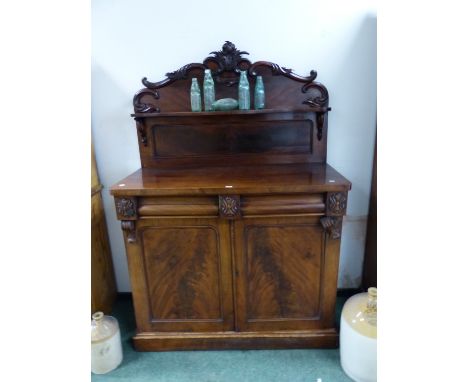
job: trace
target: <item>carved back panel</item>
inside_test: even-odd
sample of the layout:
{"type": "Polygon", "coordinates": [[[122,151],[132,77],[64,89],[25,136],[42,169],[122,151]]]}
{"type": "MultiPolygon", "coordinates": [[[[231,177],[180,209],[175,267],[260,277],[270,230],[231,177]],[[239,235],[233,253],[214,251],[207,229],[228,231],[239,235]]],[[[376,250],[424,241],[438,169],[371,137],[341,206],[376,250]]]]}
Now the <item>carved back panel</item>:
{"type": "Polygon", "coordinates": [[[245,56],[248,52],[240,51],[231,42],[226,41],[221,50],[214,52],[201,63],[190,63],[173,72],[167,73],[164,81],[152,82],[145,77],[142,82],[145,87],[135,94],[133,102],[138,133],[142,167],[170,167],[198,165],[224,164],[326,162],[327,114],[329,110],[327,88],[314,80],[318,74],[314,71],[305,77],[295,74],[292,70],[267,61],[250,62],[245,56]],[[241,70],[247,70],[250,86],[252,110],[256,75],[262,75],[265,89],[265,109],[261,111],[244,111],[191,113],[190,96],[191,78],[196,77],[202,89],[205,68],[211,69],[215,84],[216,98],[238,98],[238,83],[241,70]],[[286,148],[276,143],[285,139],[286,148]],[[244,144],[250,140],[251,144],[244,144]]]}

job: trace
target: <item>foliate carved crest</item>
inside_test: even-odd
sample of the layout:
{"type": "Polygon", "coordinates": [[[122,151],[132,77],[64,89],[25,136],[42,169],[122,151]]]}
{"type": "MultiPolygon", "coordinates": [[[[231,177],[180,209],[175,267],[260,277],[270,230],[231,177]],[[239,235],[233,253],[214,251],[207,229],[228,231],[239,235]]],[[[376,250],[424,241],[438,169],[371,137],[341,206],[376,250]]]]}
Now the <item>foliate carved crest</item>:
{"type": "Polygon", "coordinates": [[[240,216],[240,197],[237,195],[231,195],[227,196],[219,195],[219,213],[220,217],[229,218],[234,218],[240,216]]]}
{"type": "Polygon", "coordinates": [[[331,192],[327,194],[327,215],[344,215],[346,211],[347,203],[347,193],[343,192],[331,192]]]}
{"type": "Polygon", "coordinates": [[[209,61],[215,62],[217,64],[218,68],[217,72],[220,73],[224,71],[234,71],[238,72],[240,64],[244,63],[250,66],[250,61],[241,55],[248,55],[249,53],[245,51],[241,51],[236,48],[235,44],[229,41],[226,41],[221,50],[211,52],[214,56],[206,58],[204,62],[205,66],[209,61]]]}
{"type": "Polygon", "coordinates": [[[341,237],[342,223],[342,217],[337,217],[325,216],[320,219],[321,224],[324,229],[329,235],[331,239],[338,239],[341,237]]]}
{"type": "Polygon", "coordinates": [[[115,202],[117,214],[119,220],[126,220],[130,219],[135,220],[137,217],[137,207],[136,198],[130,197],[128,198],[115,198],[115,202]]]}
{"type": "MultiPolygon", "coordinates": [[[[242,56],[250,54],[247,52],[238,50],[233,42],[226,41],[220,50],[211,52],[209,56],[201,63],[192,63],[185,65],[174,71],[166,74],[166,78],[158,82],[151,82],[145,77],[141,80],[145,88],[141,90],[135,95],[134,102],[134,108],[136,113],[149,113],[160,112],[159,108],[151,102],[151,99],[159,99],[159,94],[156,90],[169,85],[178,80],[184,80],[193,75],[192,70],[202,72],[206,69],[211,68],[214,80],[226,86],[233,86],[239,82],[239,72],[242,70],[247,70],[250,77],[257,77],[257,69],[261,67],[265,67],[269,68],[273,76],[283,76],[295,81],[302,82],[303,85],[301,89],[302,93],[309,93],[309,97],[305,99],[302,103],[313,108],[319,113],[326,113],[331,109],[327,106],[329,98],[327,89],[321,84],[314,81],[317,76],[317,71],[311,70],[309,76],[301,76],[294,73],[293,70],[268,61],[259,61],[254,63],[242,56]],[[221,75],[226,72],[234,73],[227,76],[221,75]],[[141,98],[146,95],[145,100],[150,99],[142,103],[141,98]]],[[[318,139],[321,139],[324,122],[324,118],[318,119],[318,139]]]]}

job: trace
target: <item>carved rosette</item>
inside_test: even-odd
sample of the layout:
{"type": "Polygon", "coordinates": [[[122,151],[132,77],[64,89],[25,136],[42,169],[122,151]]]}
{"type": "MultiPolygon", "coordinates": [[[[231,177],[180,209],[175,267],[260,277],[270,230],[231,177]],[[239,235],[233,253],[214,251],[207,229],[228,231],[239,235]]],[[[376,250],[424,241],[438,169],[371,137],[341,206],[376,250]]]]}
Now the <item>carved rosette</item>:
{"type": "Polygon", "coordinates": [[[341,216],[345,214],[347,206],[347,193],[343,192],[331,192],[327,194],[327,204],[326,215],[331,216],[341,216]]]}
{"type": "Polygon", "coordinates": [[[327,234],[329,235],[330,239],[338,239],[341,237],[342,223],[342,217],[337,217],[325,216],[320,219],[321,224],[327,234]]]}
{"type": "Polygon", "coordinates": [[[117,216],[119,220],[137,220],[137,202],[135,197],[121,197],[119,198],[115,198],[115,201],[117,216]]]}
{"type": "Polygon", "coordinates": [[[130,220],[131,221],[127,221],[125,220],[121,222],[121,227],[123,231],[127,233],[127,242],[130,243],[135,243],[136,241],[135,222],[130,220]]]}
{"type": "Polygon", "coordinates": [[[228,218],[233,219],[231,218],[241,217],[240,198],[238,195],[219,195],[219,216],[223,218],[228,218]]]}

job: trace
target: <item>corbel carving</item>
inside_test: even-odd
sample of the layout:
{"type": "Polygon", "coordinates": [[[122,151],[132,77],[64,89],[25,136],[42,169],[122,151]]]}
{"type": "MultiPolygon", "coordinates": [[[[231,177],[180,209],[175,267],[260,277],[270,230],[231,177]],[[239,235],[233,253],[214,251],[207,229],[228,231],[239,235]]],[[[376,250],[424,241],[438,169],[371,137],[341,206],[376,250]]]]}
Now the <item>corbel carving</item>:
{"type": "Polygon", "coordinates": [[[142,118],[133,118],[135,119],[137,128],[138,134],[140,138],[140,141],[146,148],[148,144],[146,131],[142,118]]]}
{"type": "Polygon", "coordinates": [[[240,199],[239,195],[219,195],[219,216],[223,218],[234,219],[232,218],[240,217],[241,215],[240,199]]]}
{"type": "Polygon", "coordinates": [[[347,206],[347,192],[328,192],[327,195],[326,211],[326,215],[331,216],[341,216],[345,214],[347,206]]]}
{"type": "Polygon", "coordinates": [[[341,237],[342,221],[342,217],[337,217],[325,216],[320,219],[321,224],[324,229],[329,235],[331,239],[338,239],[341,237]]]}
{"type": "Polygon", "coordinates": [[[125,220],[121,222],[121,224],[122,230],[127,232],[127,242],[130,243],[135,243],[136,241],[135,222],[130,220],[125,220]]]}
{"type": "Polygon", "coordinates": [[[119,220],[137,220],[137,201],[135,197],[115,197],[115,201],[117,216],[119,220]]]}

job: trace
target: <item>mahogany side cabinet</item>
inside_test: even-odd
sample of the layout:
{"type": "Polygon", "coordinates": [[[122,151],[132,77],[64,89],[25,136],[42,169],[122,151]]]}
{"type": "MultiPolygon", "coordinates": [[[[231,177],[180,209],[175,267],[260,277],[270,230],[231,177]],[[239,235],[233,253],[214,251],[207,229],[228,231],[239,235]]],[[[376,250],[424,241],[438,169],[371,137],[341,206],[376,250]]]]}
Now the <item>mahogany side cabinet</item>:
{"type": "Polygon", "coordinates": [[[329,96],[326,87],[314,80],[318,73],[311,71],[309,76],[299,76],[291,70],[268,61],[251,62],[228,40],[219,51],[214,52],[201,63],[190,63],[167,75],[160,83],[142,79],[144,87],[132,99],[142,168],[111,187],[125,240],[137,326],[134,344],[137,350],[150,351],[193,349],[243,349],[333,347],[338,346],[338,334],[335,325],[335,308],[342,222],[351,183],[326,163],[329,96]],[[208,67],[215,78],[216,98],[237,98],[240,70],[247,71],[253,102],[255,77],[262,75],[266,93],[265,110],[190,112],[190,81],[194,76],[202,85],[204,72],[208,67]]]}

